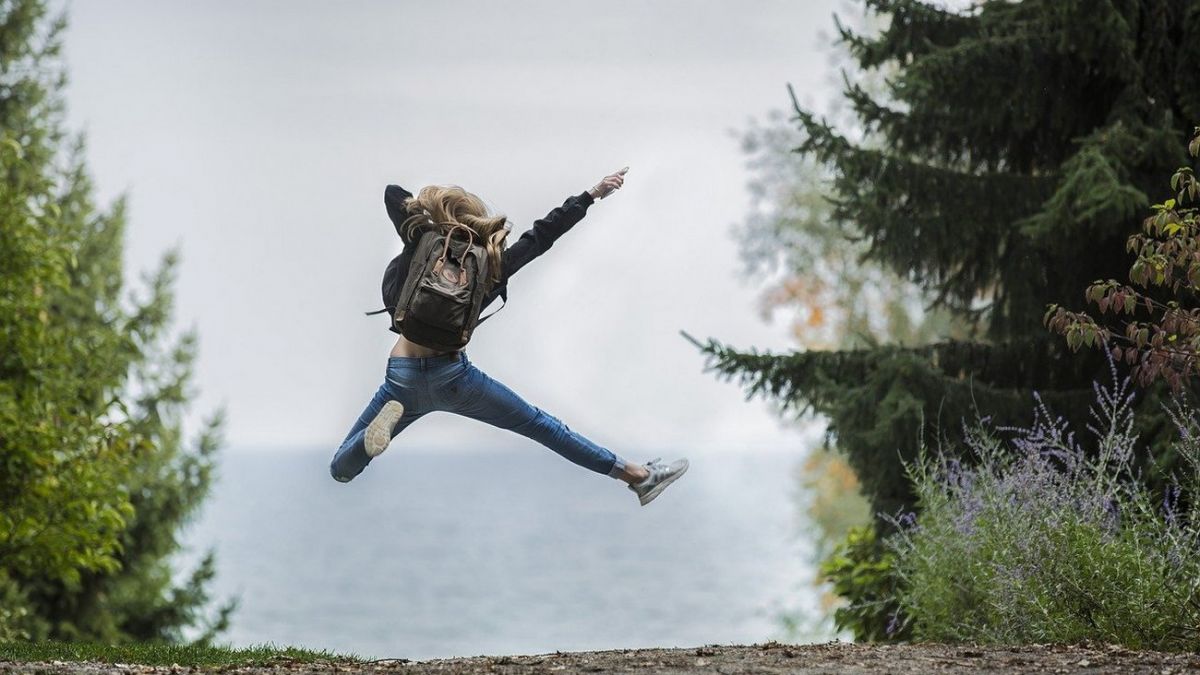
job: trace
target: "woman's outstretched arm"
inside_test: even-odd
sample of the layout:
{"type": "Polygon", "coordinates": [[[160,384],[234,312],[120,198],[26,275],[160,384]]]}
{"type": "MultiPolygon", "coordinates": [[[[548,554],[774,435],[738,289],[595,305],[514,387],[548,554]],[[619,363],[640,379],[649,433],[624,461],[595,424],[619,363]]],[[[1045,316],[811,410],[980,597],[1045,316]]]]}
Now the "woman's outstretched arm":
{"type": "Polygon", "coordinates": [[[555,240],[570,229],[586,215],[588,207],[598,199],[602,199],[621,187],[627,167],[606,177],[590,190],[568,197],[561,206],[552,210],[544,217],[534,222],[530,230],[523,233],[518,240],[504,252],[502,264],[500,287],[504,285],[510,276],[530,261],[543,253],[551,247],[555,240]]]}

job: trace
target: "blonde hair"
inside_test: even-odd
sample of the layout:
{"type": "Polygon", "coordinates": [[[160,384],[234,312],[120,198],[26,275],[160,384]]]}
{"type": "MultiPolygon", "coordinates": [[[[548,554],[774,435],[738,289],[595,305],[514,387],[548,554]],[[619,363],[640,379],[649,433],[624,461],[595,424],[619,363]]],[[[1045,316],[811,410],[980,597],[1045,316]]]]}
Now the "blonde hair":
{"type": "Polygon", "coordinates": [[[406,199],[405,206],[410,214],[403,225],[406,236],[411,242],[416,239],[421,228],[437,227],[444,232],[457,225],[463,225],[471,229],[485,246],[488,253],[492,284],[499,283],[501,273],[501,257],[508,231],[506,215],[491,215],[485,202],[477,196],[456,185],[430,185],[422,188],[417,195],[406,199]]]}

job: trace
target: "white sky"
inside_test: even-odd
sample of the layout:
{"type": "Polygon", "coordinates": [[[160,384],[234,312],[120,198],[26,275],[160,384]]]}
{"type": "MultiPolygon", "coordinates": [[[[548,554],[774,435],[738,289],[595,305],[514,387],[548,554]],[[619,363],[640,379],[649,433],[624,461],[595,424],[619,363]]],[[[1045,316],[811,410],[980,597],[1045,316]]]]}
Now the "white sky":
{"type": "MultiPolygon", "coordinates": [[[[382,205],[383,186],[393,181],[413,191],[428,183],[457,183],[480,195],[513,222],[512,242],[532,221],[620,166],[631,166],[624,189],[593,206],[585,220],[510,282],[510,306],[477,332],[467,351],[477,366],[596,441],[637,460],[647,453],[801,446],[802,438],[761,401],[745,403],[741,388],[702,372],[703,359],[677,332],[775,350],[789,348],[786,326],[764,324],[755,310],[759,284],[743,281],[732,228],[750,208],[745,161],[733,132],[787,104],[786,83],[819,109],[835,89],[827,45],[838,0],[782,1],[266,2],[74,1],[66,40],[69,122],[89,135],[88,158],[103,204],[124,191],[130,198],[127,262],[131,274],[151,269],[166,248],[179,246],[183,259],[177,289],[177,324],[199,328],[196,413],[226,405],[228,448],[335,446],[380,383],[392,337],[385,318],[361,315],[378,307],[382,268],[400,246],[382,205]]],[[[511,445],[525,441],[469,420],[434,415],[407,429],[400,441],[414,446],[511,445]]]]}

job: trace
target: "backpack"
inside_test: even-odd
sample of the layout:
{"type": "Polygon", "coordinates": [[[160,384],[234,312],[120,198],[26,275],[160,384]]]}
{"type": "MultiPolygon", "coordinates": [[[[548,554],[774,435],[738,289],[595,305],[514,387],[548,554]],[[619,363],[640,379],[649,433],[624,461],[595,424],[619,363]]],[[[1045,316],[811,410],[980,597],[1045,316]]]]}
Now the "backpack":
{"type": "Polygon", "coordinates": [[[465,346],[479,322],[483,300],[492,287],[490,261],[486,248],[474,231],[461,223],[443,231],[425,232],[418,241],[403,287],[397,289],[399,278],[397,260],[393,260],[385,272],[382,288],[386,307],[393,309],[393,324],[396,330],[414,343],[441,351],[455,351],[465,346]]]}

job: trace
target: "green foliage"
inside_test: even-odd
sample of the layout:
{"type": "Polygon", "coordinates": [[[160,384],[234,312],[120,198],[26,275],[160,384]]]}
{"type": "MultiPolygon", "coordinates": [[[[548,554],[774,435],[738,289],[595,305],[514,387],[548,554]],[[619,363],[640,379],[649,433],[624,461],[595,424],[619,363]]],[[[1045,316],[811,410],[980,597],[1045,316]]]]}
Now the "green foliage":
{"type": "MultiPolygon", "coordinates": [[[[760,306],[765,319],[790,318],[793,339],[803,348],[866,347],[889,341],[910,345],[926,343],[942,335],[962,333],[946,311],[926,311],[922,289],[876,262],[862,259],[869,247],[854,225],[830,218],[831,206],[823,192],[829,174],[815,162],[792,151],[803,137],[779,111],[772,111],[766,124],[753,124],[739,136],[753,178],[748,185],[753,204],[737,233],[746,274],[764,287],[760,306]]],[[[814,544],[810,563],[817,565],[843,543],[852,529],[872,521],[871,507],[842,451],[832,444],[807,449],[807,457],[798,475],[803,528],[814,544]]],[[[813,633],[813,617],[800,613],[780,617],[790,636],[803,639],[813,633]]],[[[826,583],[816,580],[823,588],[821,602],[825,617],[822,633],[836,623],[835,610],[844,604],[826,583]]],[[[885,73],[869,73],[857,84],[873,91],[882,91],[885,73]]],[[[849,54],[834,54],[844,62],[849,54]]]]}
{"type": "Polygon", "coordinates": [[[43,641],[37,642],[0,642],[0,660],[22,663],[58,661],[75,662],[85,661],[112,664],[135,664],[151,666],[213,667],[284,667],[298,663],[306,664],[328,662],[347,664],[362,663],[357,656],[271,645],[262,645],[236,649],[218,646],[141,643],[116,645],[82,642],[43,641]]]}
{"type": "MultiPolygon", "coordinates": [[[[1144,385],[1162,379],[1177,391],[1200,371],[1200,310],[1196,300],[1200,287],[1200,184],[1195,180],[1193,167],[1183,166],[1176,170],[1169,183],[1174,197],[1152,206],[1153,214],[1145,218],[1141,231],[1128,237],[1126,248],[1137,255],[1127,276],[1138,288],[1111,280],[1094,282],[1086,291],[1085,298],[1111,319],[1111,323],[1102,324],[1086,312],[1073,312],[1052,304],[1044,316],[1047,326],[1064,337],[1070,349],[1077,350],[1084,346],[1110,350],[1113,357],[1132,366],[1135,377],[1144,385]]],[[[1188,149],[1193,157],[1200,156],[1200,127],[1196,127],[1188,149]]]]}
{"type": "MultiPolygon", "coordinates": [[[[967,329],[928,346],[868,345],[861,349],[776,355],[733,349],[710,340],[704,348],[711,368],[795,412],[815,411],[829,417],[831,439],[846,453],[877,513],[893,514],[914,501],[901,464],[915,459],[919,448],[961,435],[960,420],[986,408],[1000,424],[1017,423],[1034,388],[1070,417],[1086,410],[1092,381],[1104,367],[1100,354],[1074,355],[1041,325],[1045,306],[1074,297],[1092,280],[1109,278],[1125,267],[1123,248],[1132,215],[1149,205],[1145,196],[1182,160],[1180,140],[1189,132],[1185,120],[1200,119],[1200,71],[1191,59],[1200,44],[1200,0],[1131,0],[1124,2],[1069,0],[984,1],[961,13],[919,0],[865,0],[866,9],[886,18],[886,28],[869,36],[841,26],[838,32],[862,71],[889,71],[881,95],[849,78],[842,97],[857,119],[844,130],[793,103],[800,135],[796,153],[829,175],[830,223],[863,236],[863,261],[890,271],[967,329]]],[[[1168,428],[1163,415],[1145,414],[1140,419],[1147,434],[1162,437],[1168,428]]]]}
{"type": "MultiPolygon", "coordinates": [[[[887,340],[907,344],[921,344],[969,327],[956,324],[953,316],[937,309],[927,310],[927,291],[894,270],[869,257],[870,245],[858,223],[833,217],[827,188],[834,174],[809,154],[797,154],[795,149],[805,141],[805,134],[779,111],[770,111],[767,124],[752,123],[739,137],[752,177],[748,187],[752,200],[750,210],[737,232],[746,274],[769,284],[762,298],[763,314],[772,314],[778,309],[794,309],[793,334],[798,344],[806,348],[865,347],[887,340]]],[[[882,69],[842,73],[853,90],[881,96],[896,69],[889,66],[882,69]]],[[[851,110],[844,107],[836,112],[839,124],[858,137],[867,133],[851,110]]],[[[877,30],[887,17],[866,14],[858,19],[862,30],[877,30]]],[[[850,54],[844,48],[830,53],[841,67],[849,65],[850,54]]]]}
{"type": "Polygon", "coordinates": [[[219,418],[202,430],[195,449],[186,448],[180,427],[195,344],[191,335],[173,341],[168,332],[175,256],[168,255],[141,298],[126,297],[123,268],[124,203],[119,201],[106,211],[96,208],[82,158],[83,144],[63,131],[61,89],[65,80],[58,58],[63,20],[49,20],[42,1],[20,0],[0,5],[0,598],[6,601],[0,616],[0,635],[117,641],[132,639],[180,640],[185,626],[224,627],[230,607],[220,608],[210,622],[202,615],[208,599],[203,584],[213,575],[210,558],[179,586],[172,583],[169,556],[179,548],[177,533],[206,495],[218,439],[219,418]]]}
{"type": "Polygon", "coordinates": [[[923,312],[921,290],[881,265],[861,260],[868,248],[859,233],[830,217],[830,206],[821,188],[826,177],[815,163],[796,156],[790,149],[799,142],[798,133],[775,115],[768,126],[752,125],[740,138],[754,176],[748,186],[753,199],[752,209],[737,232],[746,274],[766,287],[760,301],[763,318],[772,318],[779,310],[792,312],[792,335],[803,348],[866,346],[889,340],[910,344],[922,343],[951,329],[943,312],[923,312]]]}
{"type": "Polygon", "coordinates": [[[1054,342],[1048,350],[1040,339],[996,345],[962,342],[945,342],[917,347],[882,346],[871,349],[828,352],[809,351],[782,355],[734,350],[712,339],[699,345],[709,357],[709,367],[721,376],[738,380],[751,396],[761,396],[781,402],[786,413],[803,414],[811,410],[829,418],[829,432],[858,474],[864,494],[871,497],[875,513],[893,514],[912,501],[911,486],[906,482],[903,461],[914,461],[923,446],[936,446],[944,436],[958,435],[962,419],[974,418],[977,409],[988,410],[999,423],[1014,424],[1027,417],[1027,405],[1010,394],[1014,389],[1030,394],[1035,387],[1060,410],[1077,415],[1087,414],[1087,400],[1061,389],[1090,372],[1086,361],[1075,358],[1065,346],[1054,342]]]}
{"type": "MultiPolygon", "coordinates": [[[[5,180],[0,185],[0,449],[3,459],[0,472],[0,562],[13,578],[37,576],[59,584],[76,585],[85,570],[112,571],[117,568],[118,534],[132,514],[126,486],[129,468],[126,461],[137,443],[127,425],[104,419],[103,391],[95,384],[115,379],[131,360],[125,345],[113,331],[76,332],[62,321],[62,302],[75,294],[74,281],[80,269],[78,245],[85,223],[66,218],[61,203],[63,195],[53,173],[54,150],[35,141],[59,138],[42,120],[56,111],[33,87],[9,87],[9,96],[0,96],[1,167],[5,180]],[[83,368],[94,369],[98,377],[81,377],[83,368]]],[[[0,33],[32,32],[40,16],[29,5],[17,5],[3,18],[0,33]]],[[[52,47],[15,49],[20,39],[0,53],[29,68],[54,52],[52,47]]]]}
{"type": "Polygon", "coordinates": [[[837,609],[834,614],[835,627],[841,631],[851,631],[857,641],[879,641],[900,640],[908,637],[906,627],[898,624],[899,606],[897,601],[900,579],[895,569],[895,556],[878,543],[872,526],[859,526],[850,530],[846,538],[829,557],[821,563],[820,572],[823,578],[832,583],[834,592],[847,601],[846,605],[837,609]]]}
{"type": "Polygon", "coordinates": [[[28,623],[30,611],[28,601],[21,589],[4,573],[0,571],[0,645],[9,641],[26,640],[30,637],[29,632],[21,627],[28,623]]]}
{"type": "Polygon", "coordinates": [[[1200,445],[1197,413],[1183,406],[1172,412],[1180,433],[1175,445],[1187,471],[1161,493],[1148,487],[1133,464],[1138,444],[1128,380],[1119,383],[1114,369],[1112,386],[1096,390],[1096,405],[1086,440],[1040,402],[1030,428],[1000,431],[987,424],[976,426],[966,441],[968,452],[925,454],[909,468],[919,499],[920,513],[908,516],[887,542],[899,582],[895,597],[915,640],[997,643],[1072,643],[1089,640],[1145,649],[1194,651],[1200,647],[1200,513],[1196,500],[1200,486],[1200,445]],[[973,454],[977,464],[967,468],[956,457],[973,454]]]}

